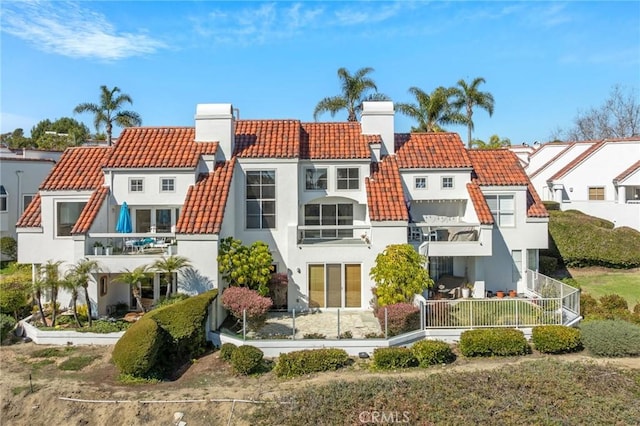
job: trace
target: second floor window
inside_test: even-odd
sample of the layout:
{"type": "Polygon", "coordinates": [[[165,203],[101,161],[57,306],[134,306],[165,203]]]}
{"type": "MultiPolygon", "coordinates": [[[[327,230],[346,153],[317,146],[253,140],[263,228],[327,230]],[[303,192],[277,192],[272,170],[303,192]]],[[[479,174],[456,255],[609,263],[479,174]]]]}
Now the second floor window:
{"type": "Polygon", "coordinates": [[[24,195],[23,196],[23,209],[22,211],[26,210],[29,205],[35,196],[32,194],[26,194],[24,195]]]}
{"type": "Polygon", "coordinates": [[[317,169],[309,168],[305,170],[305,190],[327,190],[327,168],[317,169]]]}
{"type": "Polygon", "coordinates": [[[141,178],[130,178],[129,181],[129,191],[132,192],[143,192],[144,190],[144,180],[141,178]]]}
{"type": "Polygon", "coordinates": [[[276,193],[275,170],[262,170],[260,171],[247,171],[246,176],[246,227],[249,229],[271,229],[276,227],[276,193]]]}
{"type": "Polygon", "coordinates": [[[454,178],[452,177],[442,177],[442,182],[441,187],[444,189],[450,189],[454,188],[454,178]]]}
{"type": "Polygon", "coordinates": [[[0,184],[0,212],[6,212],[8,209],[8,195],[4,186],[0,184]]]}
{"type": "Polygon", "coordinates": [[[425,177],[416,177],[415,180],[415,189],[427,189],[427,178],[425,177]]]}
{"type": "Polygon", "coordinates": [[[304,210],[305,217],[304,222],[305,226],[321,226],[327,229],[305,230],[305,238],[321,238],[325,239],[340,238],[353,238],[353,229],[336,229],[336,226],[353,226],[353,204],[306,204],[304,210]]]}
{"type": "Polygon", "coordinates": [[[498,226],[515,226],[515,212],[514,195],[488,195],[485,197],[495,221],[498,226]]]}
{"type": "Polygon", "coordinates": [[[588,190],[588,199],[591,200],[604,200],[604,187],[589,187],[588,190]]]}
{"type": "Polygon", "coordinates": [[[86,202],[58,202],[56,208],[56,214],[57,218],[56,225],[56,236],[71,236],[71,230],[76,223],[80,215],[86,204],[86,202]]]}
{"type": "Polygon", "coordinates": [[[359,168],[337,168],[337,190],[352,190],[359,189],[359,168]]]}
{"type": "Polygon", "coordinates": [[[160,185],[160,192],[174,192],[175,190],[175,179],[173,178],[161,178],[160,185]]]}

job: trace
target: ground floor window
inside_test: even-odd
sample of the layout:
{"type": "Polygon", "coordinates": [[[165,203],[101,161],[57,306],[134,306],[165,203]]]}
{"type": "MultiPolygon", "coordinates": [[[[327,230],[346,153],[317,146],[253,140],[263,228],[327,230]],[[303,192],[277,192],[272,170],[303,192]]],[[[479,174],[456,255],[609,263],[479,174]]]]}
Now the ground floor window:
{"type": "Polygon", "coordinates": [[[534,271],[538,271],[539,264],[539,260],[538,256],[539,252],[537,249],[528,249],[527,252],[527,269],[534,271]]]}
{"type": "Polygon", "coordinates": [[[309,307],[316,308],[320,308],[361,307],[362,273],[360,264],[337,264],[309,264],[308,269],[309,291],[309,307]]]}
{"type": "Polygon", "coordinates": [[[429,257],[429,276],[434,282],[438,280],[441,276],[446,275],[453,275],[453,257],[429,257]]]}
{"type": "Polygon", "coordinates": [[[515,285],[521,279],[522,275],[522,250],[512,250],[512,257],[513,261],[512,266],[512,281],[515,285]]]}

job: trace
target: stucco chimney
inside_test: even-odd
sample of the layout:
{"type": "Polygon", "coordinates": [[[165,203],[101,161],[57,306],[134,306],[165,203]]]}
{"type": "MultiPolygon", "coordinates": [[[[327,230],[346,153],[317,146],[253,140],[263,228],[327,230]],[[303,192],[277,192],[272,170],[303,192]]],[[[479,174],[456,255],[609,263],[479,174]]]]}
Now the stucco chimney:
{"type": "Polygon", "coordinates": [[[394,109],[393,102],[389,101],[365,101],[363,105],[361,120],[362,133],[366,135],[375,134],[380,135],[382,140],[381,155],[393,154],[395,152],[394,147],[394,109]]]}
{"type": "Polygon", "coordinates": [[[233,108],[231,104],[198,104],[195,117],[195,142],[219,142],[219,144],[217,156],[219,160],[229,160],[233,154],[234,146],[235,124],[233,113],[233,108]]]}

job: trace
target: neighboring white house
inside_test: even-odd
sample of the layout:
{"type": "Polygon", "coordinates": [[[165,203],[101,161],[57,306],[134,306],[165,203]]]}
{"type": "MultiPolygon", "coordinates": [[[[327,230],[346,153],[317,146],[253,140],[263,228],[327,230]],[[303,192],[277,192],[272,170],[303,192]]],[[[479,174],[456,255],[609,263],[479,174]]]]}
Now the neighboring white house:
{"type": "Polygon", "coordinates": [[[62,151],[49,151],[28,149],[12,150],[5,147],[0,147],[0,237],[9,237],[16,238],[16,223],[33,198],[38,192],[39,186],[50,172],[55,163],[62,155],[62,151]]]}
{"type": "Polygon", "coordinates": [[[542,145],[529,156],[525,170],[536,190],[543,200],[558,201],[562,210],[576,209],[591,215],[612,221],[617,226],[627,226],[640,230],[640,138],[609,139],[561,143],[553,142],[542,145]]]}
{"type": "MultiPolygon", "coordinates": [[[[537,268],[539,250],[547,248],[547,213],[515,154],[507,150],[468,151],[457,133],[394,133],[394,111],[392,102],[365,102],[361,122],[304,123],[297,120],[236,120],[231,104],[198,104],[194,127],[146,127],[125,129],[114,147],[81,147],[68,149],[18,223],[19,261],[37,266],[51,260],[63,260],[65,268],[85,257],[98,260],[103,268],[89,288],[100,315],[107,314],[117,302],[133,305],[130,288],[116,281],[119,272],[152,262],[163,255],[169,241],[177,241],[177,254],[189,259],[193,267],[179,276],[179,290],[192,293],[223,286],[217,269],[218,241],[231,235],[247,244],[260,240],[268,244],[273,255],[275,271],[289,274],[288,309],[305,309],[311,307],[368,309],[374,284],[368,276],[377,256],[390,244],[409,243],[429,258],[429,273],[436,279],[445,274],[460,276],[475,285],[475,297],[484,297],[486,291],[513,289],[524,292],[523,271],[537,268]],[[134,230],[125,236],[114,231],[123,202],[129,205],[134,230]],[[93,242],[112,243],[123,251],[110,255],[94,255],[93,242]],[[147,250],[141,247],[147,237],[147,250]]],[[[167,290],[158,273],[141,287],[144,298],[156,300],[167,290]]]]}

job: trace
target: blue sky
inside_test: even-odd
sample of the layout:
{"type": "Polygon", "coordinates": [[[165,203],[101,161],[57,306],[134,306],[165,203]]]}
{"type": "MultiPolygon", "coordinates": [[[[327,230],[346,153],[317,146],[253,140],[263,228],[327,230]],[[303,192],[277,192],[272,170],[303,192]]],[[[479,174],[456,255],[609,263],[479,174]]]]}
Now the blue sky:
{"type": "MultiPolygon", "coordinates": [[[[321,98],[339,94],[338,68],[345,67],[353,72],[362,67],[371,67],[379,90],[396,102],[413,102],[407,88],[416,86],[430,93],[437,86],[453,86],[460,79],[486,78],[480,89],[491,92],[496,100],[492,118],[483,110],[474,111],[475,137],[486,140],[494,133],[511,139],[512,143],[546,141],[556,128],[569,128],[577,113],[602,104],[615,84],[637,90],[640,86],[640,2],[443,2],[439,1],[281,2],[36,2],[1,1],[1,133],[21,127],[28,133],[39,120],[73,116],[72,109],[81,102],[99,102],[99,85],[118,86],[135,100],[131,108],[141,115],[145,126],[192,126],[197,103],[231,102],[243,118],[293,118],[312,122],[314,107],[321,98]]],[[[408,118],[396,116],[396,131],[408,131],[413,123],[408,118]]],[[[321,116],[322,120],[346,120],[346,113],[321,116]]],[[[90,114],[74,116],[94,130],[90,114]]],[[[458,132],[466,141],[466,128],[454,125],[446,129],[458,132]]]]}

